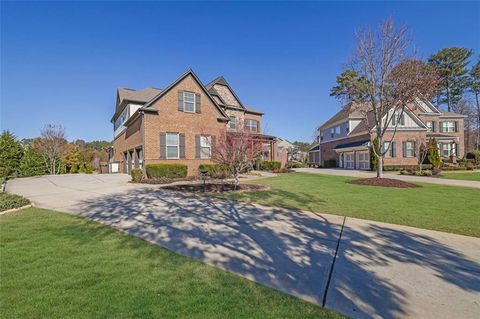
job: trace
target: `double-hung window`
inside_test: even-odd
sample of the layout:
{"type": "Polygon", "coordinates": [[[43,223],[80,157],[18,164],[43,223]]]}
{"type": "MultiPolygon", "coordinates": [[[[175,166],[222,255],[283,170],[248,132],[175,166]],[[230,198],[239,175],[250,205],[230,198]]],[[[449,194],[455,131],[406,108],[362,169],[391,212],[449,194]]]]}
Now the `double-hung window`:
{"type": "Polygon", "coordinates": [[[444,157],[448,157],[452,155],[455,156],[456,154],[456,144],[450,143],[440,143],[440,148],[441,156],[444,157]]]}
{"type": "Polygon", "coordinates": [[[384,142],[382,151],[385,152],[386,150],[385,157],[395,157],[395,142],[384,142]]]}
{"type": "Polygon", "coordinates": [[[245,122],[246,129],[251,132],[258,132],[258,125],[256,120],[246,119],[245,122]]]}
{"type": "Polygon", "coordinates": [[[434,132],[435,130],[434,126],[434,122],[432,121],[427,121],[426,123],[427,131],[430,132],[434,132]]]}
{"type": "Polygon", "coordinates": [[[230,119],[229,122],[229,128],[232,129],[236,129],[236,117],[234,116],[230,116],[229,119],[230,119]]]}
{"type": "Polygon", "coordinates": [[[166,133],[166,158],[169,159],[178,159],[179,157],[179,134],[177,133],[166,133]]]}
{"type": "Polygon", "coordinates": [[[405,124],[405,119],[404,114],[400,115],[398,114],[394,114],[391,120],[392,126],[404,126],[405,124]]]}
{"type": "Polygon", "coordinates": [[[451,121],[443,121],[445,122],[441,122],[442,133],[443,132],[455,132],[455,122],[451,121]]]}
{"type": "Polygon", "coordinates": [[[186,92],[183,92],[183,108],[184,112],[188,112],[195,113],[195,94],[196,93],[184,91],[186,92]]]}
{"type": "Polygon", "coordinates": [[[330,133],[331,138],[334,138],[335,136],[335,128],[331,128],[330,131],[331,135],[330,133]]]}
{"type": "Polygon", "coordinates": [[[210,158],[211,156],[211,136],[200,136],[200,158],[204,159],[206,158],[210,158]]]}
{"type": "Polygon", "coordinates": [[[414,146],[415,148],[415,143],[410,141],[411,142],[405,142],[405,156],[408,157],[414,157],[415,155],[414,146]]]}

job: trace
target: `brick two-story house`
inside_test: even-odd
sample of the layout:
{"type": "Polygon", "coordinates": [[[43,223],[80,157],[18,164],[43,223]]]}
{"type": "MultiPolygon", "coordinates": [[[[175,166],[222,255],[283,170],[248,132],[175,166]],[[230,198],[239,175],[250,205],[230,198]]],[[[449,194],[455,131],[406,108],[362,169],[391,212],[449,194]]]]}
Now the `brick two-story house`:
{"type": "Polygon", "coordinates": [[[262,113],[254,110],[244,105],[230,86],[223,77],[219,77],[205,87],[192,70],[189,70],[164,89],[150,88],[139,90],[119,88],[117,94],[115,113],[111,120],[114,126],[114,139],[110,154],[110,172],[120,172],[129,173],[132,168],[140,168],[145,169],[145,165],[151,163],[179,163],[187,165],[189,175],[197,174],[199,165],[203,163],[211,163],[210,159],[215,140],[222,137],[228,132],[236,131],[240,129],[247,130],[264,141],[266,146],[265,159],[274,160],[275,138],[261,133],[262,113]]]}
{"type": "MultiPolygon", "coordinates": [[[[413,103],[408,105],[403,114],[395,114],[384,136],[384,149],[388,150],[384,160],[384,165],[414,165],[418,163],[417,154],[420,143],[424,143],[433,138],[437,141],[441,156],[445,158],[455,157],[460,158],[464,156],[464,116],[456,113],[439,111],[431,102],[418,99],[413,103]],[[394,135],[394,126],[398,123],[396,132],[394,135]],[[389,142],[393,135],[393,141],[389,142]]],[[[318,141],[319,145],[315,150],[318,162],[322,165],[332,165],[343,168],[354,169],[370,169],[370,152],[371,142],[375,135],[369,131],[367,123],[373,123],[373,117],[369,120],[355,108],[346,106],[318,128],[318,141]]]]}

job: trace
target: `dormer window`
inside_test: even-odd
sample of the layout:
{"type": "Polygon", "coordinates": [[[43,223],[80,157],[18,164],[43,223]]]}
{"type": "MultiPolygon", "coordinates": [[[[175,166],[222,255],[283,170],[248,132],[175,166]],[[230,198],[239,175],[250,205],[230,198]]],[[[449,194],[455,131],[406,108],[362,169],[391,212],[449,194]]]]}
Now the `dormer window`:
{"type": "Polygon", "coordinates": [[[184,112],[188,112],[195,113],[195,94],[196,93],[184,91],[186,92],[183,92],[183,108],[184,112]]]}
{"type": "Polygon", "coordinates": [[[236,129],[236,117],[234,116],[230,116],[229,119],[230,119],[229,122],[229,128],[232,129],[236,129]]]}

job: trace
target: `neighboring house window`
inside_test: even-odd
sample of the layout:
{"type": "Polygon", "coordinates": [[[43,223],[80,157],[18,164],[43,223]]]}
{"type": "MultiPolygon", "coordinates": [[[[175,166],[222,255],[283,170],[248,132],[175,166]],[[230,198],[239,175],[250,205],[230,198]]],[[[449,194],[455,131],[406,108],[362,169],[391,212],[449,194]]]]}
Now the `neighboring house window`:
{"type": "Polygon", "coordinates": [[[393,115],[391,121],[392,122],[392,126],[403,126],[405,125],[405,118],[403,113],[401,116],[397,114],[393,115]],[[398,125],[397,124],[398,122],[398,125]]]}
{"type": "Polygon", "coordinates": [[[456,126],[454,121],[444,121],[446,122],[441,122],[441,132],[455,132],[456,130],[456,126]]]}
{"type": "Polygon", "coordinates": [[[324,137],[323,136],[323,131],[321,131],[320,134],[320,141],[323,141],[324,137]]]}
{"type": "Polygon", "coordinates": [[[233,116],[228,117],[230,118],[229,123],[229,128],[232,129],[236,129],[236,118],[237,117],[233,116]]]}
{"type": "Polygon", "coordinates": [[[404,156],[407,157],[414,157],[415,155],[415,142],[409,141],[411,142],[404,142],[404,156]]]}
{"type": "Polygon", "coordinates": [[[190,112],[194,113],[195,111],[195,93],[185,91],[184,93],[183,91],[183,106],[184,112],[190,112]]]}
{"type": "Polygon", "coordinates": [[[349,133],[349,126],[347,126],[346,129],[346,133],[349,133]]]}
{"type": "Polygon", "coordinates": [[[394,142],[384,142],[382,151],[388,150],[387,151],[385,154],[385,157],[395,157],[396,155],[395,149],[396,145],[396,143],[394,142]]]}
{"type": "Polygon", "coordinates": [[[210,158],[211,156],[211,136],[200,136],[200,158],[210,158]]]}
{"type": "Polygon", "coordinates": [[[258,122],[256,120],[246,119],[245,122],[245,126],[248,131],[254,132],[258,132],[258,122]]]}
{"type": "Polygon", "coordinates": [[[179,158],[179,134],[177,133],[166,133],[166,158],[169,159],[175,159],[179,158]]]}
{"type": "Polygon", "coordinates": [[[335,128],[331,128],[331,135],[330,133],[332,139],[333,137],[334,139],[335,133],[335,128]]]}
{"type": "Polygon", "coordinates": [[[440,152],[442,157],[448,157],[453,155],[454,157],[456,154],[456,144],[446,143],[440,143],[440,152]]]}
{"type": "Polygon", "coordinates": [[[427,121],[429,122],[426,122],[427,130],[429,132],[435,132],[435,122],[431,121],[427,121]]]}
{"type": "Polygon", "coordinates": [[[338,125],[335,129],[335,134],[339,136],[341,131],[341,127],[339,126],[338,125]]]}

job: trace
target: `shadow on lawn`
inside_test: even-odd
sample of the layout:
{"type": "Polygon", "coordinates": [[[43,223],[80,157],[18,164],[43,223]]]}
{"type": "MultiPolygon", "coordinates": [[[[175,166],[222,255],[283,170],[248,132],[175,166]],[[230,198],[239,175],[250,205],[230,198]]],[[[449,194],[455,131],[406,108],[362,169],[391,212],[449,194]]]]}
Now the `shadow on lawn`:
{"type": "MultiPolygon", "coordinates": [[[[333,259],[343,219],[339,217],[331,220],[315,215],[278,208],[263,208],[245,203],[219,200],[171,191],[138,189],[83,202],[78,209],[81,215],[114,227],[183,255],[223,268],[269,286],[321,305],[331,264],[333,259]]],[[[371,226],[368,230],[360,232],[349,230],[346,239],[355,243],[347,248],[352,254],[365,257],[366,262],[354,262],[340,248],[338,258],[343,258],[347,267],[341,275],[336,273],[327,296],[342,296],[351,303],[357,317],[404,317],[405,290],[367,270],[369,263],[386,264],[391,260],[414,264],[429,268],[444,281],[468,291],[480,292],[478,273],[480,265],[468,259],[460,253],[428,237],[371,226]],[[362,293],[350,292],[354,298],[346,294],[345,287],[355,287],[355,281],[360,275],[367,286],[362,287],[362,293]],[[384,239],[372,245],[371,238],[377,236],[384,239]],[[364,307],[360,304],[375,305],[371,307],[364,307]]],[[[297,200],[306,200],[302,194],[297,200]]]]}

